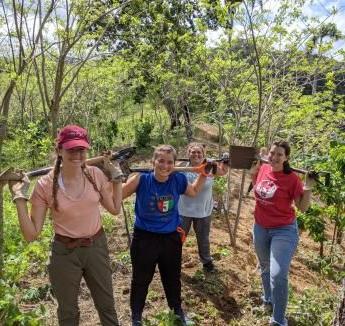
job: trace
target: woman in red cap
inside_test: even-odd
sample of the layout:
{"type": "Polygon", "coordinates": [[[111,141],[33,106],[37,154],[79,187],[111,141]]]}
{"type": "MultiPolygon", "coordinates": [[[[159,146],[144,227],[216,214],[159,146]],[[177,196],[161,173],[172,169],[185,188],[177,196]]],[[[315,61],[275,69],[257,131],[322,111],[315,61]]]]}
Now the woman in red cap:
{"type": "Polygon", "coordinates": [[[30,242],[36,240],[41,232],[48,209],[51,211],[53,226],[55,233],[48,269],[53,291],[58,301],[58,315],[59,325],[78,325],[79,319],[78,296],[82,276],[89,288],[101,321],[102,325],[119,325],[115,309],[112,285],[112,279],[107,241],[101,223],[99,203],[109,212],[114,215],[120,213],[122,196],[121,177],[121,170],[112,164],[108,157],[104,156],[104,169],[108,178],[96,167],[85,165],[88,150],[90,146],[87,131],[76,125],[69,125],[60,130],[57,139],[56,153],[57,157],[53,170],[38,180],[30,199],[31,209],[29,214],[27,206],[29,182],[27,176],[20,182],[10,182],[9,186],[16,205],[21,229],[25,239],[30,242]]]}

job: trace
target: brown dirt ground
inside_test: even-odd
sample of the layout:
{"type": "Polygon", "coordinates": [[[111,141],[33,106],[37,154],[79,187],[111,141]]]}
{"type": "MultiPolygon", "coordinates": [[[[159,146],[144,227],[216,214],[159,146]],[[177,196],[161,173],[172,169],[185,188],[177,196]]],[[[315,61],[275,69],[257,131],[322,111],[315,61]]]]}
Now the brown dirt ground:
{"type": "MultiPolygon", "coordinates": [[[[196,322],[200,326],[212,325],[216,326],[231,325],[267,325],[263,320],[267,321],[269,317],[255,321],[246,316],[251,313],[249,309],[259,304],[260,290],[260,283],[256,257],[253,251],[251,230],[253,221],[252,213],[254,206],[254,199],[250,197],[244,199],[238,233],[237,251],[230,246],[226,220],[222,215],[214,213],[211,234],[211,249],[217,269],[216,273],[204,274],[199,261],[194,233],[190,234],[183,250],[182,288],[184,308],[196,322]]],[[[114,223],[112,231],[107,233],[113,270],[113,289],[116,299],[116,308],[122,325],[130,325],[129,295],[130,289],[131,269],[127,249],[127,239],[124,223],[124,218],[120,215],[114,223]]],[[[311,255],[317,255],[318,247],[306,234],[302,233],[298,251],[293,261],[290,276],[290,282],[293,289],[298,293],[302,293],[305,289],[319,287],[336,293],[337,289],[336,284],[322,277],[308,266],[311,255]]],[[[159,278],[157,271],[150,288],[144,314],[149,320],[154,321],[153,316],[167,308],[163,290],[159,278]]],[[[79,304],[81,313],[81,325],[86,326],[99,325],[99,320],[88,290],[84,282],[82,282],[79,304]]],[[[56,303],[50,294],[43,303],[47,310],[46,325],[57,325],[56,310],[56,303]]],[[[233,225],[233,216],[237,207],[236,191],[239,187],[240,173],[233,171],[231,176],[235,195],[232,199],[231,204],[233,212],[229,219],[233,225]]],[[[47,276],[32,275],[32,279],[22,286],[38,286],[49,282],[47,276]]],[[[245,189],[249,186],[247,180],[245,189]]],[[[32,307],[22,307],[28,309],[32,307]]]]}

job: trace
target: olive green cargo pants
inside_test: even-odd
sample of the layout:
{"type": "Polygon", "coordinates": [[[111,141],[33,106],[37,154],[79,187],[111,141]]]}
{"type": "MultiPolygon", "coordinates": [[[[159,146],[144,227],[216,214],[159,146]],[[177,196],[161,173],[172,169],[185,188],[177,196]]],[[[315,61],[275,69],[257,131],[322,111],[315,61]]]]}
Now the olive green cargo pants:
{"type": "Polygon", "coordinates": [[[58,302],[57,314],[60,326],[75,326],[79,324],[79,316],[78,297],[81,279],[83,276],[90,291],[102,325],[107,326],[119,325],[115,308],[112,283],[112,275],[110,265],[109,253],[105,234],[103,234],[87,247],[79,247],[72,249],[66,248],[64,244],[55,240],[52,244],[52,250],[48,269],[53,291],[58,302]]]}

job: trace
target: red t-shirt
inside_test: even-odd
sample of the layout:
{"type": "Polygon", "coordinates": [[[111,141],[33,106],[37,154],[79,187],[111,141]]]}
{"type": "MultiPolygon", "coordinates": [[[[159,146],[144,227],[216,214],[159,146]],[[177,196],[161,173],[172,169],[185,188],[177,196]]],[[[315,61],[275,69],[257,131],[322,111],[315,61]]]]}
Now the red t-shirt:
{"type": "Polygon", "coordinates": [[[263,164],[259,170],[254,188],[256,203],[254,215],[256,223],[265,228],[272,228],[292,224],[295,219],[295,208],[292,206],[293,200],[299,197],[303,194],[303,186],[299,177],[293,172],[286,174],[282,171],[273,173],[271,165],[267,164],[263,164]]]}

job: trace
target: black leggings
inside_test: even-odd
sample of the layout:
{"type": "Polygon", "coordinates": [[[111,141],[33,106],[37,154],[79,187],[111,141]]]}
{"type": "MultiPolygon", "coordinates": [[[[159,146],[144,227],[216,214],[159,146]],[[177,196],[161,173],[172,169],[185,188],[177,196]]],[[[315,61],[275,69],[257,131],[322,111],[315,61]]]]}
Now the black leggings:
{"type": "Polygon", "coordinates": [[[178,232],[174,232],[166,234],[153,233],[135,228],[133,238],[131,246],[132,276],[130,302],[132,313],[132,320],[141,320],[149,285],[152,281],[156,265],[158,264],[161,279],[164,289],[169,308],[177,312],[181,310],[181,267],[182,245],[181,239],[178,232]]]}

